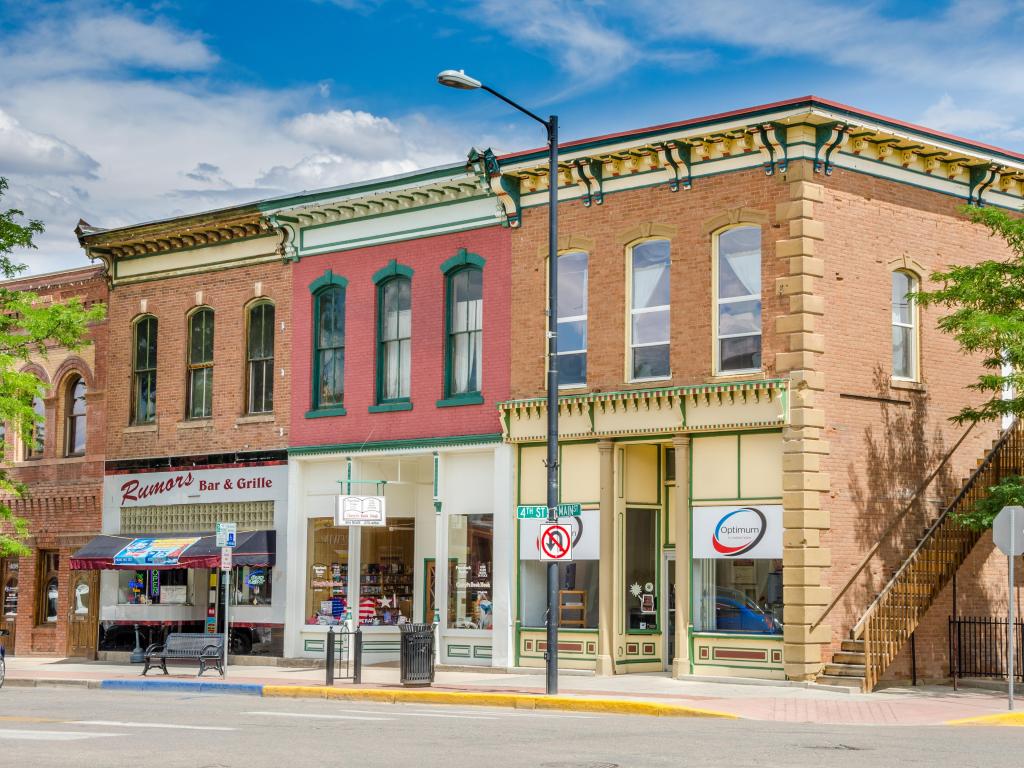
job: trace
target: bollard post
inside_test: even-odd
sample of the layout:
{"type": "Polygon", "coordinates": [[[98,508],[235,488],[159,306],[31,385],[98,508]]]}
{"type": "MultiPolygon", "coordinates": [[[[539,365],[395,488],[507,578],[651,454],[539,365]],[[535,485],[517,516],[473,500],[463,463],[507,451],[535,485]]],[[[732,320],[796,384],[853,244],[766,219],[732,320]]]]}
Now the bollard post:
{"type": "Polygon", "coordinates": [[[325,685],[329,686],[333,686],[334,678],[335,650],[334,632],[333,627],[330,627],[327,636],[326,663],[326,678],[325,685]]]}
{"type": "Polygon", "coordinates": [[[353,684],[361,684],[361,668],[362,646],[362,638],[361,629],[357,628],[354,634],[354,647],[352,655],[353,661],[353,684]]]}

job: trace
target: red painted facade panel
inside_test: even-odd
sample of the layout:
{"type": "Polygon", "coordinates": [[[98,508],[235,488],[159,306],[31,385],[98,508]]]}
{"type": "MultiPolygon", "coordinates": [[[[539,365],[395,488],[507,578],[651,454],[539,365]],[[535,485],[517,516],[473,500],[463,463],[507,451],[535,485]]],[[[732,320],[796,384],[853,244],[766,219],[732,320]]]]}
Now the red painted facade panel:
{"type": "Polygon", "coordinates": [[[510,231],[497,226],[489,228],[307,257],[294,264],[291,411],[291,446],[307,446],[500,433],[497,403],[508,398],[510,371],[510,231]],[[445,277],[440,266],[463,248],[486,259],[483,271],[483,325],[482,404],[438,407],[435,402],[444,398],[445,352],[445,277]],[[412,325],[410,411],[370,413],[368,408],[376,403],[377,288],[372,276],[393,261],[413,269],[411,299],[412,325]],[[347,415],[307,418],[312,403],[313,298],[308,286],[329,270],[347,280],[346,299],[344,406],[347,415]]]}

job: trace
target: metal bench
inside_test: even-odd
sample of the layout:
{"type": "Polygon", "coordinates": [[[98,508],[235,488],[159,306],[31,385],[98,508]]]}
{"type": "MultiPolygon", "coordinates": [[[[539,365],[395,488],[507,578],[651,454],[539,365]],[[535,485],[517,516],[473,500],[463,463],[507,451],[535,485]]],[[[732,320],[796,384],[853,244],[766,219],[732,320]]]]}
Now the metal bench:
{"type": "Polygon", "coordinates": [[[163,642],[150,645],[145,652],[143,676],[153,667],[161,668],[165,675],[169,674],[166,664],[168,659],[198,660],[199,671],[197,676],[201,676],[208,668],[216,669],[224,677],[223,657],[224,651],[224,634],[184,633],[170,633],[163,642]]]}

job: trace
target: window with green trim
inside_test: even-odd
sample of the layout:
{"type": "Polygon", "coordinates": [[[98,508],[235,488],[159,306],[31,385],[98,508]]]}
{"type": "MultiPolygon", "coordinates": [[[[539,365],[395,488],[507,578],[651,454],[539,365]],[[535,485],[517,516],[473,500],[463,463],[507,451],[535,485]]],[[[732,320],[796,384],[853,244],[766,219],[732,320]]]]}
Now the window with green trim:
{"type": "Polygon", "coordinates": [[[343,405],[344,394],[345,318],[346,299],[345,287],[335,284],[322,289],[315,294],[315,344],[314,397],[313,408],[324,408],[343,405]]]}
{"type": "Polygon", "coordinates": [[[378,368],[378,403],[408,400],[410,396],[411,362],[411,279],[402,276],[392,278],[381,284],[379,289],[378,368]]]}
{"type": "Polygon", "coordinates": [[[453,396],[480,392],[482,371],[482,270],[475,267],[467,267],[449,274],[448,279],[448,347],[447,351],[448,369],[447,394],[453,396]]]}
{"type": "Polygon", "coordinates": [[[249,308],[247,322],[247,413],[252,414],[269,413],[273,411],[274,366],[274,337],[275,307],[271,302],[262,301],[249,308]]]}
{"type": "Polygon", "coordinates": [[[586,385],[587,363],[588,284],[589,254],[583,251],[572,251],[558,256],[557,334],[558,380],[559,387],[577,387],[586,385]]]}
{"type": "Polygon", "coordinates": [[[156,317],[146,316],[141,318],[135,323],[134,334],[133,382],[132,391],[132,423],[136,425],[149,424],[155,422],[155,411],[157,388],[157,339],[158,323],[156,317]]]}
{"type": "Polygon", "coordinates": [[[211,418],[212,414],[214,314],[212,309],[204,308],[196,311],[189,317],[189,337],[187,417],[191,419],[211,418]]]}
{"type": "Polygon", "coordinates": [[[761,367],[762,325],[761,280],[761,231],[759,226],[740,226],[726,229],[715,236],[716,263],[716,298],[717,308],[715,318],[717,339],[716,360],[716,373],[727,374],[758,371],[761,367]]]}
{"type": "Polygon", "coordinates": [[[629,348],[630,358],[628,368],[630,380],[637,381],[667,378],[671,375],[670,368],[670,248],[668,240],[649,240],[632,246],[630,253],[630,266],[631,294],[629,326],[629,348]]]}

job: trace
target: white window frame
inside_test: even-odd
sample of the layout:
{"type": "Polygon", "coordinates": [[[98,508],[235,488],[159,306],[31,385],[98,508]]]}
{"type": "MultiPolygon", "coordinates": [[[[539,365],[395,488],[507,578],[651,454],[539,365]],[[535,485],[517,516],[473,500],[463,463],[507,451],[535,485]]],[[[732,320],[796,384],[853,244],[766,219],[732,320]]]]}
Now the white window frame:
{"type": "MultiPolygon", "coordinates": [[[[751,294],[723,299],[719,297],[720,263],[720,237],[732,230],[742,228],[756,228],[763,236],[763,230],[759,224],[742,222],[715,231],[712,236],[712,271],[713,275],[712,288],[712,323],[713,363],[715,376],[730,376],[760,373],[763,369],[763,358],[761,367],[737,369],[723,369],[721,361],[721,340],[757,336],[761,339],[762,353],[763,357],[764,328],[763,317],[763,285],[761,294],[751,294]],[[720,308],[721,304],[732,304],[755,300],[761,302],[761,318],[759,331],[731,334],[720,334],[719,330],[720,308]]],[[[763,242],[759,250],[759,266],[763,271],[763,242]]]]}
{"type": "MultiPolygon", "coordinates": [[[[920,381],[920,341],[919,337],[920,329],[918,304],[912,300],[908,300],[910,311],[910,323],[897,322],[893,311],[892,298],[892,285],[896,274],[903,274],[909,281],[909,292],[919,290],[920,279],[914,272],[903,268],[891,270],[890,275],[890,328],[898,327],[911,329],[910,338],[912,346],[910,357],[912,368],[910,376],[896,374],[894,366],[891,375],[893,380],[899,381],[916,382],[920,381]]],[[[890,330],[890,358],[893,350],[890,330]]]]}
{"type": "MultiPolygon", "coordinates": [[[[589,334],[589,280],[590,252],[577,248],[558,253],[557,258],[578,253],[586,254],[587,262],[585,277],[584,294],[586,302],[586,313],[581,315],[561,316],[556,316],[556,328],[562,323],[569,323],[583,321],[587,322],[587,335],[585,346],[580,349],[556,351],[556,358],[565,355],[581,354],[588,358],[589,334]]],[[[558,387],[560,390],[567,389],[578,389],[587,386],[586,375],[583,381],[563,384],[559,383],[558,387]]],[[[561,366],[557,369],[561,372],[561,366]]]]}
{"type": "Polygon", "coordinates": [[[672,378],[671,359],[671,242],[668,238],[658,237],[652,237],[632,243],[628,246],[626,264],[626,280],[628,309],[625,328],[627,348],[625,378],[628,383],[638,383],[669,380],[672,378]],[[664,240],[669,246],[669,288],[670,300],[668,304],[642,308],[633,308],[633,261],[636,248],[646,243],[664,240]],[[657,312],[668,311],[669,319],[669,339],[665,342],[634,343],[632,338],[633,316],[657,312]],[[634,363],[634,349],[661,346],[666,344],[669,348],[669,371],[663,376],[633,377],[634,363]]]}

